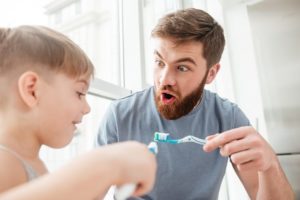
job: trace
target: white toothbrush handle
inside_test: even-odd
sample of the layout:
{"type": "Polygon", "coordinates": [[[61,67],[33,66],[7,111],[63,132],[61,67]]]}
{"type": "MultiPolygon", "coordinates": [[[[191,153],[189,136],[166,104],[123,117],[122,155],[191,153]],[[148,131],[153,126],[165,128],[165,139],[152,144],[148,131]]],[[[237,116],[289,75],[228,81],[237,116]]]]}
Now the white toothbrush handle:
{"type": "Polygon", "coordinates": [[[136,184],[132,183],[128,184],[126,184],[121,186],[117,188],[116,187],[115,198],[117,200],[125,200],[131,196],[134,192],[136,187],[136,184]]]}
{"type": "MultiPolygon", "coordinates": [[[[115,195],[115,199],[118,200],[125,200],[131,196],[134,192],[136,188],[136,184],[132,183],[130,183],[121,186],[117,188],[116,187],[115,195]]],[[[152,153],[157,154],[158,152],[158,147],[156,143],[154,142],[150,142],[150,145],[149,143],[148,148],[152,153]]]]}

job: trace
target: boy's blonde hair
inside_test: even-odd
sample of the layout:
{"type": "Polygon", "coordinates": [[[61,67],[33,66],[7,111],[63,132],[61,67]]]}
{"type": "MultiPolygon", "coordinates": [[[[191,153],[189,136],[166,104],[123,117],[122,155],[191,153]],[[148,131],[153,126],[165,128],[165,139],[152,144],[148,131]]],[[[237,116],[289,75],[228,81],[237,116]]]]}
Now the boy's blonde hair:
{"type": "Polygon", "coordinates": [[[93,65],[89,59],[79,46],[78,46],[67,37],[60,33],[49,28],[41,26],[22,26],[14,28],[0,28],[0,76],[17,75],[27,70],[31,70],[39,72],[50,72],[48,71],[63,73],[72,78],[76,78],[82,76],[93,76],[94,72],[94,68],[93,65]]]}

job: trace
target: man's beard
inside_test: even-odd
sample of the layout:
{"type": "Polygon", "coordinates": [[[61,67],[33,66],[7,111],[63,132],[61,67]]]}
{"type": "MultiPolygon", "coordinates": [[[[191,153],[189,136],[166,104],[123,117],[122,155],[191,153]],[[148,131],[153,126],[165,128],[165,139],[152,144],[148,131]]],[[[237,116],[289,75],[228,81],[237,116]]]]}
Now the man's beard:
{"type": "Polygon", "coordinates": [[[162,90],[167,90],[171,91],[176,94],[177,94],[177,98],[178,97],[182,96],[177,92],[173,90],[172,86],[165,86],[156,90],[155,95],[155,100],[156,106],[160,114],[165,118],[169,120],[174,120],[179,118],[187,114],[192,111],[194,107],[198,104],[202,97],[206,80],[208,73],[208,71],[198,87],[188,95],[182,99],[175,99],[174,103],[168,104],[164,104],[161,100],[162,90]]]}

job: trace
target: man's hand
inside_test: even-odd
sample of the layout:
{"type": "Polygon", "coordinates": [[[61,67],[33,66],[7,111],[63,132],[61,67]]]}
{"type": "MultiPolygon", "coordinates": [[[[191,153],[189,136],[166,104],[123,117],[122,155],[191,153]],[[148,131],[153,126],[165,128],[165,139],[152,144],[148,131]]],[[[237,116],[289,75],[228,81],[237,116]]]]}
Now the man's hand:
{"type": "Polygon", "coordinates": [[[272,165],[276,165],[277,159],[275,154],[271,147],[259,133],[251,126],[242,127],[223,132],[223,133],[210,136],[206,137],[207,141],[203,148],[205,152],[210,152],[220,147],[220,152],[222,156],[229,156],[232,163],[236,165],[237,169],[240,171],[247,170],[249,169],[258,171],[263,172],[269,169],[272,165]]]}

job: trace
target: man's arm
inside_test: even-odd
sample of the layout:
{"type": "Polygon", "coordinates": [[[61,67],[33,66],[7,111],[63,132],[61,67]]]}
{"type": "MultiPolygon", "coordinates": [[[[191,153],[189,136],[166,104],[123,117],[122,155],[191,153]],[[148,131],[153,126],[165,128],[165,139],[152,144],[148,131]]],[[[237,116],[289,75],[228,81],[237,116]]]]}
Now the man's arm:
{"type": "Polygon", "coordinates": [[[233,129],[207,138],[208,140],[207,144],[204,146],[204,150],[208,152],[212,151],[220,147],[220,152],[222,156],[229,156],[239,177],[248,193],[251,199],[294,199],[295,197],[292,189],[288,181],[272,148],[254,128],[249,126],[233,129]]]}

